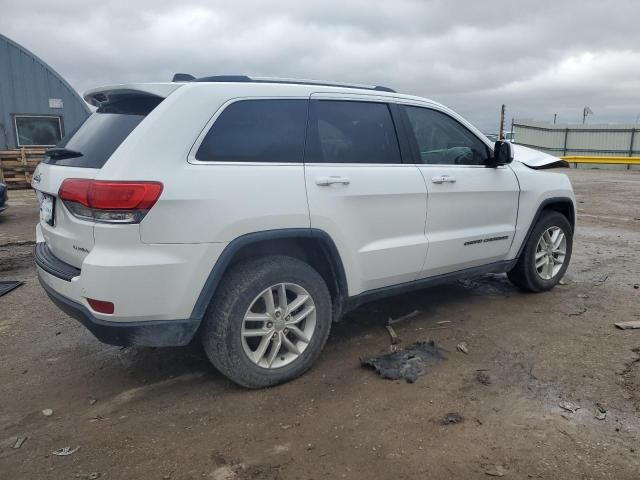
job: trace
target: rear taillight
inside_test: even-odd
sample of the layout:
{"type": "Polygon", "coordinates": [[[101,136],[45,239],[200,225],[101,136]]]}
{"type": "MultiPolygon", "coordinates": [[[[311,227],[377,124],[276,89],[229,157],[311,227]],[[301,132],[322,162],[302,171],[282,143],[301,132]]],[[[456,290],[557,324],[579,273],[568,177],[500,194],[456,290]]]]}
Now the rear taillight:
{"type": "Polygon", "coordinates": [[[59,190],[58,195],[70,212],[77,217],[98,222],[117,223],[139,223],[159,198],[163,188],[162,182],[155,182],[101,181],[85,179],[65,179],[59,190]]]}

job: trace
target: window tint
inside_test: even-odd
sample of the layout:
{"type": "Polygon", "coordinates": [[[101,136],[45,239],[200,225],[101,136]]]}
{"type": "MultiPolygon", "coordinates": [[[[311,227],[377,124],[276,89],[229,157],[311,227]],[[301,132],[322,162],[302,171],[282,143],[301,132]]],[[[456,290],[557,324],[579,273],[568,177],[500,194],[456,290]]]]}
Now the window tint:
{"type": "Polygon", "coordinates": [[[388,105],[381,103],[346,101],[321,100],[311,102],[311,109],[308,138],[309,138],[305,162],[312,163],[400,163],[400,152],[395,130],[388,105]]]}
{"type": "Polygon", "coordinates": [[[58,165],[91,168],[101,168],[126,138],[151,111],[161,102],[163,98],[146,96],[121,96],[114,101],[102,105],[77,129],[61,141],[57,146],[82,154],[68,158],[46,157],[44,162],[58,165]]]}
{"type": "Polygon", "coordinates": [[[307,114],[307,100],[243,100],[229,105],[216,120],[204,139],[196,154],[196,159],[203,161],[253,162],[270,162],[279,163],[302,162],[307,114]]]}
{"type": "Polygon", "coordinates": [[[489,149],[484,143],[458,122],[444,113],[425,108],[405,106],[405,109],[416,139],[422,163],[427,164],[483,165],[489,154],[489,149]]]}

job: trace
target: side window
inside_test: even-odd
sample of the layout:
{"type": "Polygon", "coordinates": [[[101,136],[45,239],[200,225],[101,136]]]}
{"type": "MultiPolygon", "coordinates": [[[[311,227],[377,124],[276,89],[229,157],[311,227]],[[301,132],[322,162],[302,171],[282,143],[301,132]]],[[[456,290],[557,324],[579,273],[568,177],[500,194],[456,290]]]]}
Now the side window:
{"type": "Polygon", "coordinates": [[[401,159],[398,141],[388,105],[383,103],[352,101],[317,100],[311,102],[307,151],[305,155],[305,163],[400,163],[401,159]]]}
{"type": "Polygon", "coordinates": [[[264,162],[283,163],[302,162],[308,100],[274,99],[264,100],[244,100],[233,103],[227,107],[216,120],[205,137],[196,154],[196,159],[202,161],[253,162],[264,162]]]}
{"type": "Polygon", "coordinates": [[[426,108],[405,106],[405,110],[416,139],[422,163],[427,164],[476,165],[483,165],[490,153],[488,147],[465,127],[455,120],[444,113],[426,108]]]}

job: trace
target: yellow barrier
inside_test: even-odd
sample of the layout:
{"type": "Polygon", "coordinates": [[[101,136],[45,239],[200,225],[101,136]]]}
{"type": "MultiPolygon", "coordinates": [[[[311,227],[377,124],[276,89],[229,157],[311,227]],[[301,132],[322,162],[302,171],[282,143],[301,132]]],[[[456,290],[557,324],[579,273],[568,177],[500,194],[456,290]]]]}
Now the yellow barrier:
{"type": "Polygon", "coordinates": [[[640,165],[640,157],[622,157],[600,156],[561,156],[560,158],[568,162],[572,163],[595,164],[610,164],[633,165],[640,165]]]}

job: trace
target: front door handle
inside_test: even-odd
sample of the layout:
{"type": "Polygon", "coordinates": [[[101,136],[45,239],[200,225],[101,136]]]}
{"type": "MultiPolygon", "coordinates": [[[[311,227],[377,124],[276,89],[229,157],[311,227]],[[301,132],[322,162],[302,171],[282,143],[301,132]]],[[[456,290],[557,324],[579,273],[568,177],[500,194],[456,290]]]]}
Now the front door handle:
{"type": "Polygon", "coordinates": [[[351,180],[347,177],[337,176],[330,176],[328,177],[320,177],[316,179],[315,183],[319,186],[329,186],[333,184],[340,184],[349,185],[351,180]]]}
{"type": "Polygon", "coordinates": [[[444,175],[440,176],[435,176],[431,178],[432,183],[440,184],[445,183],[454,183],[456,182],[456,178],[448,175],[444,175]]]}

